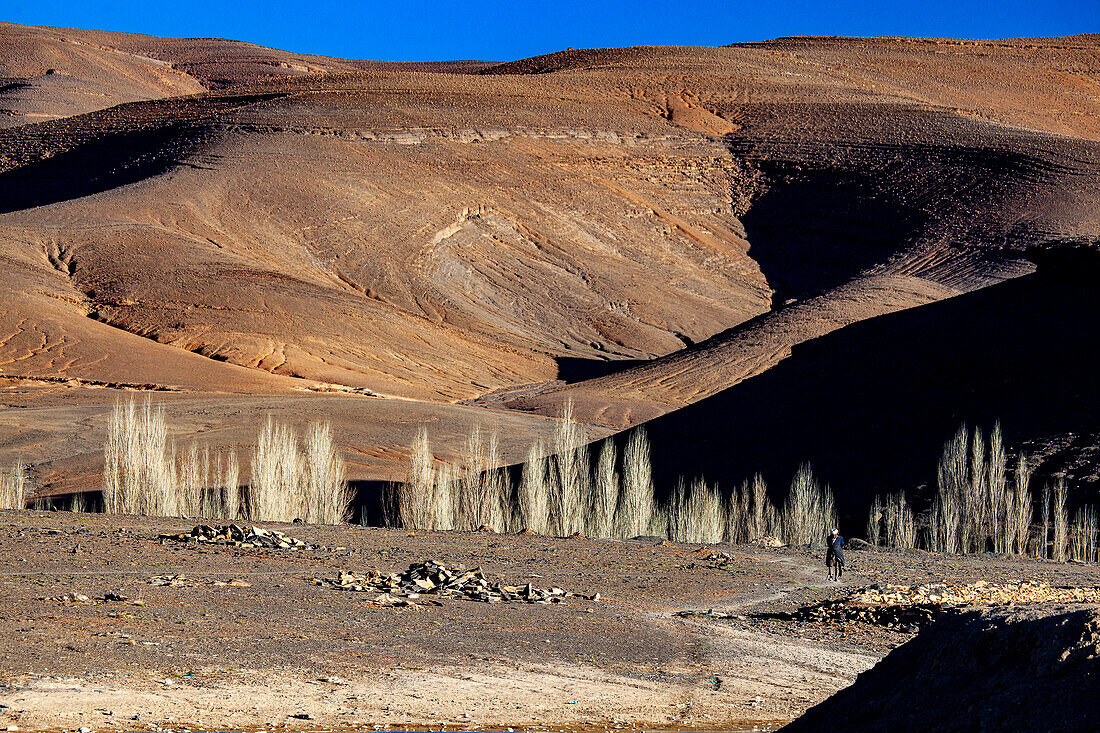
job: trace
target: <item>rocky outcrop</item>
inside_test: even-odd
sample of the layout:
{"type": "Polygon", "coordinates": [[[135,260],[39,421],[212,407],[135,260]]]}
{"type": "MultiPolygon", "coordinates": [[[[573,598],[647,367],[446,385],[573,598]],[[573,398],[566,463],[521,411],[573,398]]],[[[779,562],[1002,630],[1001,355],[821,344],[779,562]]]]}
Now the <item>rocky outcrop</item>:
{"type": "Polygon", "coordinates": [[[972,731],[983,730],[1052,731],[1095,731],[1100,723],[1100,711],[1096,703],[1100,689],[1100,607],[1067,605],[1023,608],[1013,607],[982,609],[947,615],[909,642],[894,650],[872,669],[860,675],[854,684],[813,708],[783,729],[791,733],[831,730],[888,731],[972,731]]]}

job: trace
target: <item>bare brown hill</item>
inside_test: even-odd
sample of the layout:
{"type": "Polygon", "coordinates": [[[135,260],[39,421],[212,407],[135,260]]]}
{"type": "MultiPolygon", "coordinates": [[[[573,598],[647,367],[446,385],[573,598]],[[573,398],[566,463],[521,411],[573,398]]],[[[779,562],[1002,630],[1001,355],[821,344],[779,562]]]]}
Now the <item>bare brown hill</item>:
{"type": "MultiPolygon", "coordinates": [[[[332,408],[343,422],[374,421],[382,434],[393,415],[367,396],[428,406],[441,427],[464,400],[551,415],[571,396],[597,434],[691,404],[772,367],[798,343],[864,319],[972,291],[1030,271],[1022,250],[1038,240],[1097,232],[1098,150],[1095,37],[986,43],[897,39],[794,39],[726,48],[624,49],[574,52],[472,75],[393,70],[285,76],[270,64],[247,61],[257,47],[192,42],[190,53],[221,58],[222,77],[186,66],[204,86],[236,85],[183,98],[168,97],[0,131],[0,283],[12,297],[0,318],[0,366],[16,403],[64,401],[62,384],[168,390],[193,397],[227,400],[251,413],[270,408],[268,398],[328,390],[353,394],[332,408]],[[563,383],[605,375],[563,391],[563,383]]],[[[547,423],[541,417],[516,414],[515,453],[547,423]]],[[[362,468],[362,478],[395,473],[396,463],[362,468]]],[[[393,422],[392,444],[408,441],[407,420],[393,422]]],[[[125,49],[149,51],[135,39],[125,49]]]]}
{"type": "Polygon", "coordinates": [[[293,53],[242,42],[222,39],[178,39],[105,31],[29,26],[0,22],[0,128],[89,112],[127,102],[190,94],[269,78],[378,69],[461,72],[474,71],[487,66],[488,62],[465,61],[414,63],[359,61],[293,53]]]}

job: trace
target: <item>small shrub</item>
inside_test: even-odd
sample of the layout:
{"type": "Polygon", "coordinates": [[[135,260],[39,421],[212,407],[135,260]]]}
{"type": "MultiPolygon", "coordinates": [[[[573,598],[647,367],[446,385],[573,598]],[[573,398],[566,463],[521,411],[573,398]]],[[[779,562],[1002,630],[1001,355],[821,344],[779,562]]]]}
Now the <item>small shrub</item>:
{"type": "Polygon", "coordinates": [[[702,479],[697,479],[688,490],[682,480],[671,495],[668,510],[668,538],[676,542],[711,544],[721,542],[725,523],[722,513],[722,501],[717,491],[705,483],[702,479]]]}
{"type": "Polygon", "coordinates": [[[790,545],[806,545],[822,540],[829,528],[837,524],[835,504],[831,490],[827,486],[823,489],[813,475],[812,466],[808,463],[804,463],[799,468],[792,480],[788,496],[783,508],[782,523],[784,538],[790,545]]]}
{"type": "Polygon", "coordinates": [[[868,541],[872,546],[879,546],[881,541],[882,526],[883,518],[883,504],[880,496],[876,494],[870,507],[866,530],[868,541]]]}
{"type": "Polygon", "coordinates": [[[548,523],[550,492],[548,472],[548,461],[543,444],[539,441],[532,445],[528,452],[527,459],[522,468],[520,484],[517,491],[517,509],[519,530],[528,530],[540,534],[547,534],[549,527],[548,523]]]}
{"type": "MultiPolygon", "coordinates": [[[[644,428],[636,428],[631,433],[623,450],[622,486],[615,518],[615,535],[620,538],[628,538],[651,533],[651,528],[656,512],[649,443],[644,428]]],[[[660,532],[663,537],[667,532],[660,532]]],[[[657,525],[661,524],[658,518],[657,525]]]]}
{"type": "Polygon", "coordinates": [[[16,509],[21,510],[26,508],[27,494],[27,486],[25,466],[21,460],[16,460],[7,472],[0,475],[0,509],[16,509]]]}

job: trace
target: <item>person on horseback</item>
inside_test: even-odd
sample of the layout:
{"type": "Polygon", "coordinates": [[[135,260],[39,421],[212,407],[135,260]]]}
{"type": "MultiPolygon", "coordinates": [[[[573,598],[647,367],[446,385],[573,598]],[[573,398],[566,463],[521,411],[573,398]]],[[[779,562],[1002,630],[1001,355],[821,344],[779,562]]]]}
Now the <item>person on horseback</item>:
{"type": "Polygon", "coordinates": [[[838,529],[832,528],[827,543],[827,550],[826,561],[828,576],[830,580],[840,580],[842,575],[845,564],[843,553],[843,539],[840,535],[838,529]]]}

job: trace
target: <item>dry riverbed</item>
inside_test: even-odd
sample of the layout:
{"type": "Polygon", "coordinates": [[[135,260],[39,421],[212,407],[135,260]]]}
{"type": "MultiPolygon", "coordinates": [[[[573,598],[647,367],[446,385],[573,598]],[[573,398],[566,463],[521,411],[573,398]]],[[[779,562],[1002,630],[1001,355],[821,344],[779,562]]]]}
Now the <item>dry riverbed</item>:
{"type": "Polygon", "coordinates": [[[709,548],[640,540],[624,542],[468,533],[427,533],[352,527],[268,526],[311,547],[251,547],[160,540],[161,535],[189,532],[195,521],[40,512],[1,512],[0,528],[0,729],[94,731],[376,727],[603,729],[661,728],[742,730],[780,725],[849,683],[912,633],[868,625],[674,615],[691,610],[733,615],[789,611],[875,583],[1036,581],[1079,586],[1100,584],[1096,568],[1013,559],[944,557],[920,553],[852,552],[845,584],[828,584],[817,552],[749,547],[709,548]],[[425,560],[482,571],[489,587],[562,589],[560,602],[481,602],[456,594],[413,597],[411,605],[395,605],[374,592],[351,592],[315,579],[339,579],[339,572],[398,574],[425,560]]]}

